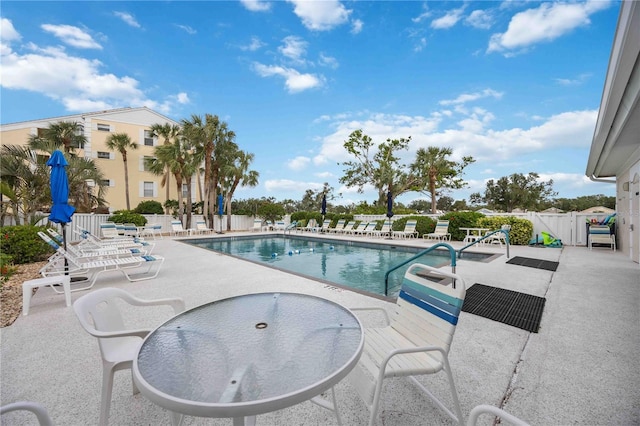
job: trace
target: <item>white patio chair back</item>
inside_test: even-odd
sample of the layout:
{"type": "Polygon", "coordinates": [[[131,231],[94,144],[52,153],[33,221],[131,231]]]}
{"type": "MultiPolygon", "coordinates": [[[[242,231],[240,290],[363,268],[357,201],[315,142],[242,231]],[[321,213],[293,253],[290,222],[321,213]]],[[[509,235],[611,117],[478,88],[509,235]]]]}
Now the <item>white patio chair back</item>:
{"type": "MultiPolygon", "coordinates": [[[[167,299],[145,300],[137,298],[124,290],[116,288],[102,288],[85,295],[76,300],[73,305],[74,310],[82,327],[91,335],[97,338],[101,354],[103,366],[103,377],[99,425],[108,425],[108,420],[112,393],[113,377],[115,371],[131,368],[133,360],[143,339],[151,330],[126,328],[120,309],[121,301],[133,306],[151,306],[168,305],[172,307],[175,315],[185,310],[183,299],[167,299]]],[[[137,389],[133,383],[133,394],[138,393],[137,389]]]]}
{"type": "MultiPolygon", "coordinates": [[[[458,423],[462,422],[462,414],[448,359],[448,354],[464,299],[466,291],[465,283],[460,276],[440,269],[420,264],[413,264],[407,270],[397,302],[388,326],[381,328],[366,328],[365,333],[365,347],[361,358],[357,366],[349,376],[352,383],[371,411],[369,425],[373,425],[380,403],[384,378],[407,376],[448,415],[458,423]],[[438,398],[413,376],[437,373],[443,369],[447,374],[454,407],[454,412],[447,408],[438,398]]],[[[355,308],[354,312],[367,309],[355,308]]]]}
{"type": "Polygon", "coordinates": [[[449,224],[449,220],[438,220],[433,233],[424,234],[422,238],[429,240],[438,240],[440,241],[451,240],[451,235],[448,230],[449,224]]]}

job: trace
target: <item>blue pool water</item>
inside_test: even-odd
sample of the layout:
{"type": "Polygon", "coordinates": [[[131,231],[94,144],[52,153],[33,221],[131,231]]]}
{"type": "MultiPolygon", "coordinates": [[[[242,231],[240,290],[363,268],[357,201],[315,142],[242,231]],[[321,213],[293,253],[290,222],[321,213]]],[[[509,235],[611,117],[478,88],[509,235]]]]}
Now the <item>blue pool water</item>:
{"type": "MultiPolygon", "coordinates": [[[[188,240],[189,244],[230,255],[315,279],[380,295],[385,295],[385,275],[388,270],[415,255],[426,248],[396,246],[362,242],[350,242],[325,239],[313,239],[297,236],[272,235],[259,237],[230,237],[188,240]]],[[[420,256],[418,262],[432,266],[450,265],[449,251],[445,252],[420,256]]],[[[398,291],[401,279],[409,265],[405,265],[390,274],[389,281],[390,295],[398,291]]]]}

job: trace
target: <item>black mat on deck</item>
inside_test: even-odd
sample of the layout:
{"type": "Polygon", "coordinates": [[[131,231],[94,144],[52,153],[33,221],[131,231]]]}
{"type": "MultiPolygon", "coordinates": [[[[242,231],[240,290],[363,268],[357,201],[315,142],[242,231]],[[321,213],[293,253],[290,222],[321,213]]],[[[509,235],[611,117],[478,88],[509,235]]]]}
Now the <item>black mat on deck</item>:
{"type": "Polygon", "coordinates": [[[516,256],[505,263],[511,264],[518,265],[551,271],[556,271],[559,264],[559,262],[548,261],[544,260],[537,259],[524,257],[520,257],[516,256]]]}
{"type": "Polygon", "coordinates": [[[476,283],[467,289],[462,311],[481,316],[496,321],[532,332],[537,333],[540,323],[546,299],[541,297],[534,296],[510,290],[485,285],[476,283]]]}

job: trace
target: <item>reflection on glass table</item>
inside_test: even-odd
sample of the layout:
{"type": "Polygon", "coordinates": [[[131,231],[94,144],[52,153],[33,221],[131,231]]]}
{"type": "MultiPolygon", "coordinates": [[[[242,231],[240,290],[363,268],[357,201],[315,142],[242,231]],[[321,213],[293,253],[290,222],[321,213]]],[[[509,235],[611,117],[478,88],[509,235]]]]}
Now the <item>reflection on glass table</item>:
{"type": "Polygon", "coordinates": [[[356,316],[339,304],[314,296],[292,293],[259,293],[233,297],[199,306],[174,317],[149,334],[142,344],[133,366],[134,379],[142,394],[155,403],[173,412],[173,424],[181,424],[183,414],[204,417],[232,417],[235,425],[255,422],[256,415],[281,409],[309,400],[334,411],[340,424],[340,419],[333,394],[333,403],[317,396],[331,388],[349,373],[361,355],[364,339],[361,325],[356,316]]]}

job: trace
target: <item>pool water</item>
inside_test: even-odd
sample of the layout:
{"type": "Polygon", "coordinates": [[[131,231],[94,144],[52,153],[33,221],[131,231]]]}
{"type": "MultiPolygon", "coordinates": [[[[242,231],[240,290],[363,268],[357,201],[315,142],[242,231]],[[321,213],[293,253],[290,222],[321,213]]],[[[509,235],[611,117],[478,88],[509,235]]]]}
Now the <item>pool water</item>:
{"type": "MultiPolygon", "coordinates": [[[[240,237],[201,239],[187,240],[189,244],[230,255],[314,279],[379,295],[385,295],[385,274],[391,268],[407,260],[426,248],[398,246],[361,242],[351,242],[322,239],[312,239],[296,236],[282,236],[273,235],[261,237],[240,237]]],[[[450,256],[448,251],[443,253],[431,253],[422,256],[417,260],[421,263],[436,267],[450,264],[450,256]]],[[[390,296],[394,295],[392,290],[398,291],[403,276],[409,265],[405,265],[389,275],[390,296]]]]}

